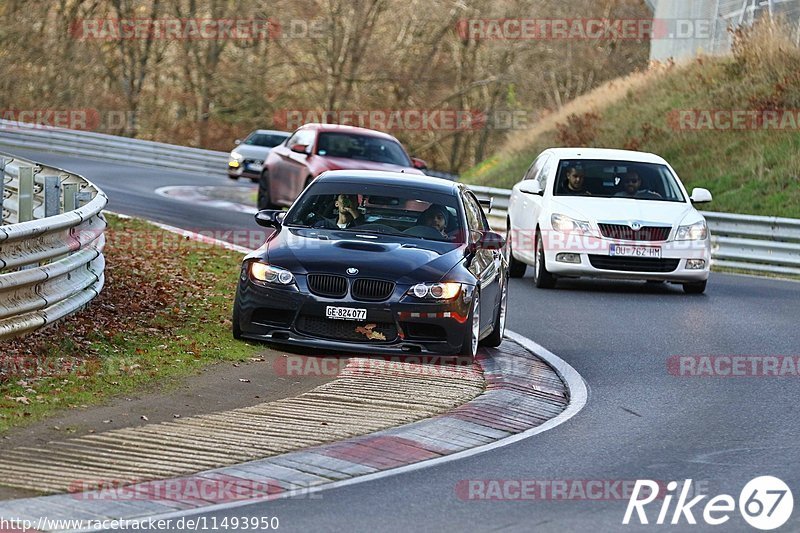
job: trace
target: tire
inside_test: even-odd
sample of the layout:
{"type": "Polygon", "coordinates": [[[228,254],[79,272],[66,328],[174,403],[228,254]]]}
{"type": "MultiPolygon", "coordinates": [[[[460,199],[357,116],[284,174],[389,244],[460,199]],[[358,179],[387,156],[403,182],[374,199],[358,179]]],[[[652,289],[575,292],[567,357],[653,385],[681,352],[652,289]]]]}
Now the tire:
{"type": "Polygon", "coordinates": [[[238,296],[237,294],[237,298],[235,298],[232,315],[232,335],[234,339],[238,340],[242,340],[242,333],[240,325],[240,316],[238,296]]]}
{"type": "Polygon", "coordinates": [[[555,287],[556,283],[556,278],[547,270],[546,265],[543,243],[541,235],[538,231],[537,233],[536,240],[536,250],[534,268],[534,282],[536,287],[539,288],[550,289],[555,287]]]}
{"type": "Polygon", "coordinates": [[[481,343],[486,346],[491,347],[497,347],[502,343],[505,330],[508,281],[506,278],[503,282],[501,290],[500,304],[496,313],[492,333],[484,339],[481,343]]]}
{"type": "Polygon", "coordinates": [[[472,307],[466,325],[466,330],[461,349],[460,355],[474,359],[477,353],[478,345],[478,339],[480,332],[480,312],[479,293],[476,287],[472,307]]]}
{"type": "Polygon", "coordinates": [[[252,183],[259,183],[260,179],[261,178],[253,178],[251,177],[250,179],[252,183]]]}
{"type": "Polygon", "coordinates": [[[269,187],[270,179],[268,170],[264,169],[261,174],[259,181],[258,198],[258,210],[275,209],[275,207],[271,201],[269,187]]]}
{"type": "Polygon", "coordinates": [[[506,249],[508,269],[511,278],[522,278],[526,272],[527,264],[517,260],[513,257],[512,248],[512,237],[511,239],[512,232],[510,219],[507,220],[507,230],[506,237],[507,235],[506,249]]]}
{"type": "Polygon", "coordinates": [[[685,293],[690,294],[701,294],[705,291],[707,283],[707,279],[699,282],[691,282],[683,283],[683,289],[685,293]]]}

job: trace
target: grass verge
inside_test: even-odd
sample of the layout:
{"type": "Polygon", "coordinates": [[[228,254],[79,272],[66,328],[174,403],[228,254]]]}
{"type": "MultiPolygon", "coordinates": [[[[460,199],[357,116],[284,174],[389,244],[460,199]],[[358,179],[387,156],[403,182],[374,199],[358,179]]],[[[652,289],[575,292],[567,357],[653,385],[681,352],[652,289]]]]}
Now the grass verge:
{"type": "Polygon", "coordinates": [[[100,295],[84,310],[48,328],[5,343],[0,350],[0,432],[45,418],[60,409],[96,404],[114,396],[166,387],[175,379],[195,373],[202,367],[221,361],[240,361],[256,355],[264,347],[231,339],[230,314],[242,255],[221,248],[184,239],[142,221],[107,215],[106,284],[100,295]]]}
{"type": "Polygon", "coordinates": [[[703,57],[683,66],[662,66],[642,75],[636,75],[610,83],[568,105],[527,132],[516,132],[498,154],[477,165],[463,176],[464,182],[499,187],[510,187],[520,179],[538,153],[549,147],[580,146],[633,149],[660,154],[675,168],[687,188],[704,187],[712,191],[715,200],[705,209],[726,212],[800,218],[800,112],[800,46],[791,39],[792,32],[779,22],[766,22],[736,34],[731,56],[710,58],[703,57]],[[746,125],[742,129],[725,128],[725,121],[707,123],[702,119],[717,110],[753,113],[781,112],[780,126],[746,125]],[[679,117],[694,116],[689,122],[679,117]]]}

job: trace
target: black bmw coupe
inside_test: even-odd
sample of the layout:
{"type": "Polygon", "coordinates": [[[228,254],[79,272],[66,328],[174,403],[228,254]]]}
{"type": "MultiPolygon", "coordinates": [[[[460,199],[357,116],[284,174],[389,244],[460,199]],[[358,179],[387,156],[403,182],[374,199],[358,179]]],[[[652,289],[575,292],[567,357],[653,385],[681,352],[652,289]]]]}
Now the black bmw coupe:
{"type": "Polygon", "coordinates": [[[276,229],[264,245],[244,258],[234,305],[233,318],[233,337],[351,352],[390,353],[430,353],[475,356],[479,342],[488,346],[499,346],[504,333],[508,279],[502,236],[490,230],[479,200],[465,185],[432,177],[370,171],[333,171],[322,174],[299,196],[288,212],[265,210],[255,215],[258,224],[276,229]]]}

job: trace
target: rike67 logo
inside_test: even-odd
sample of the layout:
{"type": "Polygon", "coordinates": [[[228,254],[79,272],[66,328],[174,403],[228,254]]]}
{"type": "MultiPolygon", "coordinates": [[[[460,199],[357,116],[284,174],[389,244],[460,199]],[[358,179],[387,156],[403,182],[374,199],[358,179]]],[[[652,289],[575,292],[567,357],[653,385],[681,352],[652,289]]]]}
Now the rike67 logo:
{"type": "MultiPolygon", "coordinates": [[[[780,479],[772,476],[760,476],[748,482],[741,491],[738,500],[738,510],[744,520],[751,526],[760,530],[773,530],[785,524],[791,516],[793,509],[793,495],[787,484],[780,479]]],[[[698,524],[694,513],[702,514],[702,519],[706,524],[714,526],[724,524],[729,521],[737,506],[733,497],[726,494],[717,495],[706,501],[704,506],[699,504],[709,496],[700,494],[688,500],[691,491],[692,479],[687,479],[679,489],[679,482],[672,481],[667,484],[667,493],[663,498],[655,521],[657,525],[669,524],[676,525],[685,522],[691,525],[698,524]],[[677,502],[669,517],[674,496],[677,496],[677,502]]],[[[637,480],[630,498],[622,523],[626,525],[630,524],[634,513],[640,524],[649,524],[652,519],[652,512],[649,518],[645,508],[659,497],[659,484],[652,480],[637,480]]]]}

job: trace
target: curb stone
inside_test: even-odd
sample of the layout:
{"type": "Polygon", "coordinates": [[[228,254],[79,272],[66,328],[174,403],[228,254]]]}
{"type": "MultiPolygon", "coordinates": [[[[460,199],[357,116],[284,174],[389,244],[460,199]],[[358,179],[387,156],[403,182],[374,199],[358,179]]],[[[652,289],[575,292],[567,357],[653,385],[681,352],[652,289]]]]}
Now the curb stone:
{"type": "Polygon", "coordinates": [[[478,359],[487,381],[487,390],[476,398],[443,414],[409,424],[341,441],[187,476],[167,481],[181,487],[195,486],[223,481],[245,489],[258,482],[267,488],[257,497],[231,498],[230,493],[188,497],[188,495],[154,498],[148,494],[147,483],[125,487],[126,491],[133,492],[139,499],[122,499],[117,495],[94,491],[0,502],[0,517],[26,519],[36,523],[43,515],[49,519],[89,517],[93,518],[132,519],[156,516],[162,517],[246,504],[255,501],[297,495],[328,484],[344,483],[357,478],[444,457],[513,438],[540,426],[567,411],[577,412],[585,402],[585,389],[576,409],[569,405],[571,392],[563,379],[566,363],[560,368],[553,368],[519,343],[523,337],[508,335],[515,340],[506,340],[498,349],[482,349],[478,359]]]}

